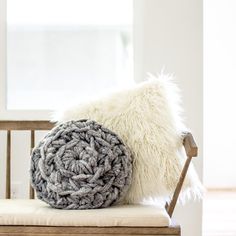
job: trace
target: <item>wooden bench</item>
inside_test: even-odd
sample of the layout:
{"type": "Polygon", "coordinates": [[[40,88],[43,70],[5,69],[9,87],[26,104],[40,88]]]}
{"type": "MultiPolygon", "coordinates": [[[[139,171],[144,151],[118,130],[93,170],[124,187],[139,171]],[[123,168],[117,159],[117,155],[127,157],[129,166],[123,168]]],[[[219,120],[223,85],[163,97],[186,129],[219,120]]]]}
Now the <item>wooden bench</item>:
{"type": "MultiPolygon", "coordinates": [[[[187,154],[187,158],[172,198],[169,205],[167,203],[164,209],[157,209],[154,207],[147,209],[141,205],[139,206],[123,206],[124,215],[120,215],[120,209],[116,209],[119,207],[110,208],[105,211],[102,209],[97,209],[93,217],[88,220],[94,223],[88,223],[82,226],[61,225],[51,224],[50,222],[43,225],[34,223],[26,223],[35,217],[37,222],[48,222],[47,216],[50,221],[50,214],[54,211],[56,215],[66,217],[67,212],[55,209],[50,209],[45,206],[41,207],[50,213],[45,214],[45,218],[40,215],[35,214],[30,212],[34,206],[38,209],[40,207],[36,204],[44,204],[35,199],[34,191],[30,186],[29,191],[29,200],[24,201],[16,200],[0,200],[0,235],[16,235],[39,236],[44,236],[48,235],[55,236],[57,235],[62,236],[71,235],[69,236],[82,235],[90,236],[93,235],[127,235],[125,236],[132,235],[181,235],[181,231],[180,226],[172,223],[171,218],[177,202],[191,159],[197,155],[197,147],[190,132],[183,134],[183,144],[187,154]],[[158,211],[160,211],[160,215],[170,219],[170,223],[168,225],[165,223],[158,223],[158,211]],[[116,213],[120,217],[114,220],[114,225],[112,225],[113,220],[109,218],[110,213],[115,219],[116,213]],[[107,216],[108,225],[101,220],[97,223],[99,218],[106,219],[107,216]],[[24,203],[28,207],[26,212],[24,214],[24,203]],[[3,209],[7,209],[8,207],[10,209],[10,213],[6,213],[3,209]],[[21,221],[26,216],[28,217],[28,221],[21,221]],[[11,217],[15,219],[12,222],[5,219],[10,219],[11,217]],[[126,212],[130,218],[125,216],[126,212]],[[38,215],[42,218],[37,219],[38,215]],[[133,221],[129,223],[131,218],[133,221]],[[18,210],[18,204],[20,210],[18,210]]],[[[3,130],[7,131],[7,144],[6,167],[6,186],[5,199],[11,199],[11,131],[16,130],[26,130],[31,132],[31,148],[33,148],[35,144],[35,131],[40,130],[49,130],[55,125],[47,121],[0,121],[0,131],[3,130]]],[[[88,210],[90,214],[85,214],[84,211],[77,211],[74,216],[79,217],[84,220],[94,211],[88,210]]]]}

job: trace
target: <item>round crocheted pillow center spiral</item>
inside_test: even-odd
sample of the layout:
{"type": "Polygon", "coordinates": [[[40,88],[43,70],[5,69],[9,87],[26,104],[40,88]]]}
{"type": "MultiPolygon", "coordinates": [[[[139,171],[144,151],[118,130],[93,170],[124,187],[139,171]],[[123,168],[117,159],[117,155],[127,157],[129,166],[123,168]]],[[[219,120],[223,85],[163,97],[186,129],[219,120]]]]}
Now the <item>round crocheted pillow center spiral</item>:
{"type": "Polygon", "coordinates": [[[94,121],[86,120],[72,121],[63,123],[53,128],[43,139],[33,151],[31,158],[31,183],[37,194],[38,198],[49,204],[53,207],[63,209],[90,209],[107,207],[120,202],[130,186],[132,173],[132,160],[128,149],[118,135],[94,121]]]}

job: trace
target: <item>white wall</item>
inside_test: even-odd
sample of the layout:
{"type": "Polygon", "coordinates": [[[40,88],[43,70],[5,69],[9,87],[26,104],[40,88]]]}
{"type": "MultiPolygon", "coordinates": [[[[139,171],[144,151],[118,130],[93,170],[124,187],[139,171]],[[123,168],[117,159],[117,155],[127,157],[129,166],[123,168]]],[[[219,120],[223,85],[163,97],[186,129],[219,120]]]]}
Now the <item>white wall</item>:
{"type": "MultiPolygon", "coordinates": [[[[202,151],[203,147],[202,140],[203,121],[202,100],[203,95],[202,82],[202,66],[202,0],[181,0],[177,1],[169,0],[135,0],[136,16],[134,21],[135,27],[134,37],[135,53],[135,71],[136,77],[140,80],[144,77],[146,72],[160,72],[164,65],[166,72],[174,73],[178,84],[182,90],[184,107],[186,116],[186,124],[190,127],[199,147],[199,157],[193,161],[201,178],[202,175],[202,151]]],[[[202,203],[194,203],[190,202],[183,207],[178,208],[174,216],[178,222],[182,225],[182,236],[197,236],[201,235],[202,221],[201,223],[202,203]]]]}
{"type": "Polygon", "coordinates": [[[236,188],[236,173],[235,168],[236,164],[235,151],[236,114],[235,109],[235,105],[236,95],[235,91],[236,83],[235,79],[236,77],[236,29],[235,25],[236,19],[236,0],[208,0],[204,2],[204,148],[204,183],[209,188],[236,188]]]}

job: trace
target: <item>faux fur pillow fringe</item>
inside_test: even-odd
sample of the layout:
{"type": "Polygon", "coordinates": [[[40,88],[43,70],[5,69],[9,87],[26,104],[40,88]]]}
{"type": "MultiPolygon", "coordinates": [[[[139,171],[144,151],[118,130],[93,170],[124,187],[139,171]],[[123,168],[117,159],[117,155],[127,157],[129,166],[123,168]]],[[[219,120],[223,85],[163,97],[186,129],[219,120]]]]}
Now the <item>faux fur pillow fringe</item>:
{"type": "MultiPolygon", "coordinates": [[[[125,90],[111,94],[111,95],[86,104],[81,104],[55,113],[53,120],[59,122],[71,120],[86,119],[90,119],[94,120],[117,133],[131,150],[134,162],[133,167],[133,178],[132,183],[125,200],[126,203],[137,203],[141,202],[145,199],[153,199],[160,198],[170,199],[178,181],[186,156],[182,146],[182,141],[181,132],[186,130],[181,118],[180,99],[178,87],[172,81],[171,77],[163,74],[157,77],[150,75],[148,80],[125,90]]],[[[203,189],[193,165],[191,163],[180,197],[180,201],[184,201],[190,198],[201,198],[203,189]]]]}

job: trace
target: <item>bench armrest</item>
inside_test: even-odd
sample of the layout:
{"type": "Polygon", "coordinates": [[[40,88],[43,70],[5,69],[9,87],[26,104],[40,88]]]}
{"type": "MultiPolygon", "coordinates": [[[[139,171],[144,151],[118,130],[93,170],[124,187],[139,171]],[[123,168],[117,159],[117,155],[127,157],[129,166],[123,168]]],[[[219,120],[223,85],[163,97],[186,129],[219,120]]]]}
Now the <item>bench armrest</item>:
{"type": "Polygon", "coordinates": [[[191,133],[189,132],[185,132],[187,133],[183,133],[183,145],[185,149],[186,153],[187,156],[196,157],[198,154],[198,149],[194,139],[191,133]]]}
{"type": "Polygon", "coordinates": [[[178,198],[182,188],[183,183],[187,173],[192,157],[196,157],[198,153],[198,149],[193,137],[191,133],[187,132],[185,133],[183,133],[183,146],[184,146],[187,157],[181,173],[176,187],[173,195],[169,205],[167,203],[166,205],[166,209],[170,217],[172,217],[173,212],[175,208],[178,198]]]}

